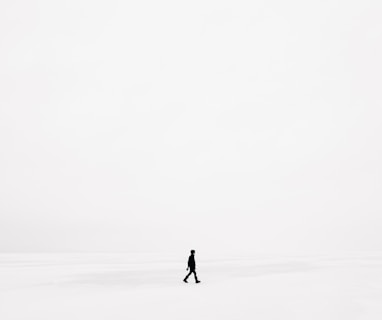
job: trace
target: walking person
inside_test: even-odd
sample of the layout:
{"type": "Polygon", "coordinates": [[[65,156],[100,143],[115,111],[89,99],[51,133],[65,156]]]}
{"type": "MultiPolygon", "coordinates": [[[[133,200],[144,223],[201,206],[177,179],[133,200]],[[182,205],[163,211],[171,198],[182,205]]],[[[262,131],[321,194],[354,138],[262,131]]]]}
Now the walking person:
{"type": "Polygon", "coordinates": [[[186,283],[188,283],[187,280],[189,276],[193,273],[195,278],[195,282],[197,283],[201,282],[197,279],[196,271],[196,267],[194,255],[195,255],[195,250],[191,250],[191,254],[189,257],[188,262],[188,266],[186,270],[190,270],[186,277],[185,277],[183,281],[186,283]]]}

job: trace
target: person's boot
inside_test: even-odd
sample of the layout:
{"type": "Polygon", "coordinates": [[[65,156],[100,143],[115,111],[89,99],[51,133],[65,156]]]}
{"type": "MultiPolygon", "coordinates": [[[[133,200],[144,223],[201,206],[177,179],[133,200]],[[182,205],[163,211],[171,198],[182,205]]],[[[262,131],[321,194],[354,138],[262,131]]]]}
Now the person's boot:
{"type": "Polygon", "coordinates": [[[201,281],[200,280],[196,280],[196,283],[200,283],[201,281]]]}
{"type": "Polygon", "coordinates": [[[188,283],[186,277],[184,280],[183,278],[183,282],[188,283]]]}

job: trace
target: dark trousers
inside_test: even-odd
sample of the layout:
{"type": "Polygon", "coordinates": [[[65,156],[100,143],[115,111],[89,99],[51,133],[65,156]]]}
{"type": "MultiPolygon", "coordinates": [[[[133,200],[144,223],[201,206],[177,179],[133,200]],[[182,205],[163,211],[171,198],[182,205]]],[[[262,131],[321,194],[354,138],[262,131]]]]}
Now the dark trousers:
{"type": "Polygon", "coordinates": [[[190,271],[187,275],[184,280],[187,280],[189,276],[193,273],[195,278],[195,281],[198,281],[195,269],[190,269],[190,271]]]}

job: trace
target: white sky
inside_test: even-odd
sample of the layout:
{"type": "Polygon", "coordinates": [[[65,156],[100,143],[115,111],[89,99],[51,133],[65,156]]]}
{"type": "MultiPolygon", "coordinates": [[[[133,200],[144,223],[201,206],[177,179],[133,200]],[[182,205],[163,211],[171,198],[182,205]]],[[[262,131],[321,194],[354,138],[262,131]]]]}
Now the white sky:
{"type": "Polygon", "coordinates": [[[0,8],[0,251],[117,251],[176,250],[269,252],[331,250],[382,250],[382,168],[382,109],[382,2],[375,0],[280,1],[105,1],[71,0],[67,1],[1,0],[0,8]]]}

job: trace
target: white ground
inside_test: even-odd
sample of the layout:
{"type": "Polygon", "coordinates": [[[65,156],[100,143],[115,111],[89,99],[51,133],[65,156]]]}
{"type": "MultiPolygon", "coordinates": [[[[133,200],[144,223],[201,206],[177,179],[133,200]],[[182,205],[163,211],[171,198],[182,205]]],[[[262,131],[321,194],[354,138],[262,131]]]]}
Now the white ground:
{"type": "Polygon", "coordinates": [[[382,254],[351,254],[339,256],[274,257],[268,256],[205,259],[197,256],[198,272],[202,283],[196,285],[191,278],[188,285],[181,281],[186,273],[184,257],[178,258],[151,255],[89,254],[0,254],[0,320],[23,319],[53,320],[66,319],[164,319],[168,320],[199,319],[287,319],[322,320],[339,319],[382,319],[382,254]]]}

